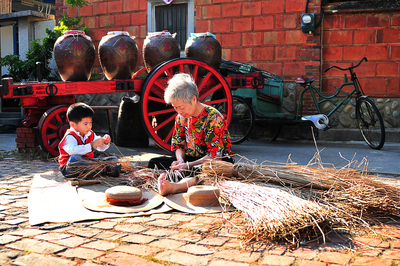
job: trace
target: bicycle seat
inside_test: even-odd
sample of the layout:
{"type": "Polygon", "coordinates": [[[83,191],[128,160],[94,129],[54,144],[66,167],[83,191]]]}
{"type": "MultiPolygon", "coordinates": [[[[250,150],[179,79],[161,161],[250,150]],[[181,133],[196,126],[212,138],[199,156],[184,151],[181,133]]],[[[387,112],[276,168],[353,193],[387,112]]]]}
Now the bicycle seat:
{"type": "Polygon", "coordinates": [[[316,77],[314,76],[304,76],[306,77],[301,77],[297,78],[297,79],[296,83],[300,84],[311,83],[315,80],[316,80],[316,77]]]}

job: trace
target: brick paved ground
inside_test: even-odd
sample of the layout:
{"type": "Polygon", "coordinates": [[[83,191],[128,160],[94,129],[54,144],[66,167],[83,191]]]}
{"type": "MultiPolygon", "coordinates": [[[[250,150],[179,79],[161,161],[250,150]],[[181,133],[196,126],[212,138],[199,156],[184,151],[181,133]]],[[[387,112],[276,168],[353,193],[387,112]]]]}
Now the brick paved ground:
{"type": "Polygon", "coordinates": [[[50,171],[57,171],[56,162],[46,162],[35,160],[23,161],[18,157],[10,157],[0,159],[0,265],[44,265],[48,266],[77,265],[89,266],[94,265],[188,265],[231,266],[254,265],[308,265],[312,266],[333,265],[398,265],[400,261],[400,224],[396,223],[383,225],[377,229],[380,237],[372,235],[359,235],[352,238],[345,235],[331,234],[326,236],[326,243],[310,242],[294,250],[289,250],[285,244],[278,245],[261,243],[242,247],[238,237],[239,229],[226,222],[221,214],[205,215],[191,215],[178,212],[171,212],[141,217],[97,220],[84,222],[55,224],[51,223],[34,226],[29,226],[27,200],[32,179],[35,174],[50,171]]]}

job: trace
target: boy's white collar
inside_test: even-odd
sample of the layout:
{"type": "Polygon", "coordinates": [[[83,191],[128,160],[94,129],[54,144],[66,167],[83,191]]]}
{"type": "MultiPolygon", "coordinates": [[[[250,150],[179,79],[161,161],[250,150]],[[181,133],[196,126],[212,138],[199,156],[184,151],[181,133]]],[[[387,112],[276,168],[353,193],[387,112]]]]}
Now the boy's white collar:
{"type": "Polygon", "coordinates": [[[81,136],[79,132],[72,127],[69,128],[74,132],[80,137],[84,139],[85,139],[91,135],[92,134],[90,130],[84,137],[81,136]]]}

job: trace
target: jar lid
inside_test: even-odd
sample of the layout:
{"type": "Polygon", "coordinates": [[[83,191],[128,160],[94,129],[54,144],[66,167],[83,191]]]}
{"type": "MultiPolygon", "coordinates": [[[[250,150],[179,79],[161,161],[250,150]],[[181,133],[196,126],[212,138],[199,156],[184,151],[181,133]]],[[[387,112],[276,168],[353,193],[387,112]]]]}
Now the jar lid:
{"type": "Polygon", "coordinates": [[[189,39],[193,39],[202,38],[209,36],[214,38],[215,40],[216,38],[217,37],[213,34],[209,32],[204,32],[206,33],[191,33],[191,37],[189,37],[189,39]]]}
{"type": "Polygon", "coordinates": [[[85,35],[85,32],[84,31],[76,30],[70,30],[68,31],[64,31],[64,35],[77,35],[75,34],[85,35]]]}
{"type": "Polygon", "coordinates": [[[168,31],[165,30],[161,32],[148,32],[147,38],[157,37],[164,36],[171,36],[171,33],[168,31]]]}
{"type": "Polygon", "coordinates": [[[90,36],[86,35],[84,31],[76,30],[71,30],[69,31],[64,31],[63,35],[61,36],[57,39],[57,43],[59,43],[65,39],[65,38],[73,36],[74,38],[79,36],[79,35],[83,37],[89,41],[91,42],[92,40],[90,36]]]}
{"type": "Polygon", "coordinates": [[[130,36],[128,32],[126,31],[110,31],[106,34],[109,35],[123,35],[130,36]]]}

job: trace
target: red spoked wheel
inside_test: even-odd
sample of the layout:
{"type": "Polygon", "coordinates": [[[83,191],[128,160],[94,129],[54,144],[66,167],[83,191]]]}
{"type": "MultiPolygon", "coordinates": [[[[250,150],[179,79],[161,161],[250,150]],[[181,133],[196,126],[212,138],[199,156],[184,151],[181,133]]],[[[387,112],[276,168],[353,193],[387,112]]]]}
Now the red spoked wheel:
{"type": "Polygon", "coordinates": [[[41,118],[38,125],[38,139],[39,143],[43,150],[48,152],[55,157],[59,155],[58,145],[63,137],[66,131],[70,127],[66,115],[68,107],[67,105],[59,105],[51,108],[46,111],[41,118]]]}
{"type": "Polygon", "coordinates": [[[186,58],[181,58],[168,61],[160,65],[153,71],[150,72],[142,86],[142,110],[144,126],[155,143],[162,148],[171,152],[171,139],[174,132],[174,124],[177,113],[171,105],[167,105],[164,100],[164,92],[167,86],[167,82],[174,74],[183,73],[187,73],[192,75],[198,87],[200,101],[205,104],[213,106],[225,106],[217,109],[222,113],[229,124],[232,114],[232,98],[230,89],[228,84],[224,78],[216,69],[204,62],[196,59],[186,58]]]}

